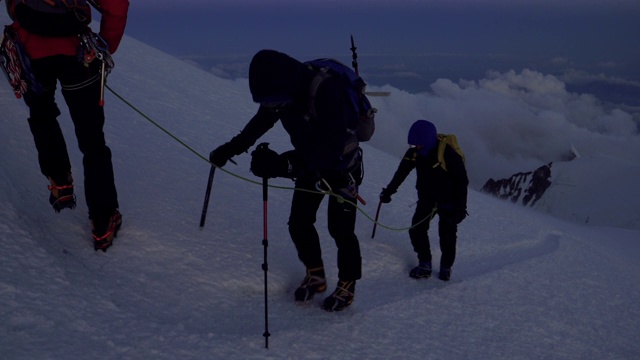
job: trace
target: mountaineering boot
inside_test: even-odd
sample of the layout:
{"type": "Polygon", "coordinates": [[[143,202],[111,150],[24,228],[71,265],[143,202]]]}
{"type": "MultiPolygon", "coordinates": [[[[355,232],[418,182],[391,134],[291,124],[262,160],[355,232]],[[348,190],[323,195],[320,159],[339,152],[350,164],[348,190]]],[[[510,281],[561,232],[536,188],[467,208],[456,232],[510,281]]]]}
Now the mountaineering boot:
{"type": "Polygon", "coordinates": [[[340,311],[344,309],[352,303],[354,299],[355,285],[355,280],[353,281],[339,281],[336,289],[333,293],[324,300],[323,305],[323,309],[327,311],[340,311]]]}
{"type": "Polygon", "coordinates": [[[294,295],[296,300],[294,301],[305,302],[313,298],[316,292],[317,293],[323,292],[327,289],[325,275],[323,267],[317,267],[319,268],[307,269],[307,274],[303,280],[300,286],[296,289],[294,295]]]}
{"type": "Polygon", "coordinates": [[[450,267],[449,268],[445,267],[441,267],[440,269],[438,278],[441,280],[445,281],[449,281],[451,276],[451,273],[452,271],[450,267]]]}
{"type": "Polygon", "coordinates": [[[48,177],[50,184],[48,188],[50,192],[49,202],[53,207],[55,211],[59,213],[62,209],[67,208],[71,209],[75,208],[76,204],[76,200],[74,192],[73,180],[70,173],[68,176],[67,181],[56,184],[52,177],[48,177]]]}
{"type": "Polygon", "coordinates": [[[112,244],[113,240],[117,235],[122,223],[122,216],[117,208],[113,215],[105,219],[92,219],[91,221],[93,238],[94,238],[94,250],[103,250],[104,253],[112,244]]]}
{"type": "Polygon", "coordinates": [[[409,276],[416,279],[423,278],[428,278],[431,276],[432,272],[432,266],[431,262],[420,262],[418,266],[415,267],[410,271],[409,276]]]}

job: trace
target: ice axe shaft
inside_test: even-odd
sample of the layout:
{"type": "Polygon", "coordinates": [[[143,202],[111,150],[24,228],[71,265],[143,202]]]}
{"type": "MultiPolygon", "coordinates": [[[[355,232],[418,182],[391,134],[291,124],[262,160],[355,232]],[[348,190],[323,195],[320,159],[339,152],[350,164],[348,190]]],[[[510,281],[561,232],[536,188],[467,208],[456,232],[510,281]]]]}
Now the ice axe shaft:
{"type": "Polygon", "coordinates": [[[212,165],[210,170],[204,201],[201,217],[200,222],[200,228],[201,230],[204,226],[210,197],[216,166],[212,165]]]}
{"type": "Polygon", "coordinates": [[[382,203],[382,201],[379,201],[376,212],[375,220],[371,237],[373,239],[375,236],[377,226],[380,212],[382,203]]]}

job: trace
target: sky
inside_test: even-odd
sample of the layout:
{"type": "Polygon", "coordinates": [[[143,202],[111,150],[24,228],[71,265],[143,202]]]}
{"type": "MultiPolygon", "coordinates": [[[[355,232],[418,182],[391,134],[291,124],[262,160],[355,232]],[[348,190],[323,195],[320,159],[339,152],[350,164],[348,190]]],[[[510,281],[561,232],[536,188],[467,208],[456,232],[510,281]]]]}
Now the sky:
{"type": "MultiPolygon", "coordinates": [[[[399,0],[391,2],[388,0],[352,0],[347,3],[354,4],[359,6],[365,4],[378,6],[391,5],[399,6],[418,5],[434,6],[441,5],[453,5],[457,6],[478,5],[506,5],[519,6],[535,4],[541,5],[570,6],[595,6],[605,3],[600,0],[563,0],[559,1],[549,0],[536,0],[532,1],[522,0],[399,0]]],[[[298,4],[306,6],[336,6],[345,5],[345,2],[340,0],[325,0],[321,2],[313,0],[202,0],[186,0],[181,3],[192,5],[202,6],[205,5],[222,6],[231,5],[256,5],[279,6],[290,6],[298,4]]],[[[168,0],[139,0],[134,3],[146,7],[159,5],[166,6],[175,6],[175,2],[168,0]]],[[[619,6],[626,5],[630,6],[636,4],[633,0],[612,0],[605,2],[609,5],[614,5],[619,6]]]]}
{"type": "MultiPolygon", "coordinates": [[[[80,156],[67,110],[59,96],[62,113],[60,120],[68,144],[76,178],[77,209],[56,214],[48,203],[47,181],[39,172],[23,102],[14,98],[7,84],[0,86],[0,248],[0,353],[3,359],[357,359],[423,358],[428,359],[544,359],[631,359],[640,356],[637,335],[640,331],[639,230],[566,220],[490,197],[472,187],[469,193],[469,216],[459,227],[458,256],[451,281],[409,279],[408,270],[417,263],[406,233],[416,196],[410,176],[390,203],[382,207],[376,237],[370,238],[377,193],[389,181],[405,149],[404,135],[388,131],[392,119],[405,130],[418,112],[437,110],[449,115],[437,125],[456,130],[467,108],[496,115],[510,108],[514,115],[529,109],[541,118],[512,119],[500,128],[546,134],[537,123],[545,119],[563,124],[561,131],[600,150],[600,156],[576,144],[584,152],[578,162],[565,163],[563,178],[575,187],[594,183],[608,170],[605,192],[590,192],[591,219],[599,217],[597,207],[610,201],[609,187],[626,188],[626,199],[636,199],[630,179],[638,179],[637,158],[629,157],[634,142],[624,129],[625,122],[586,99],[566,97],[556,79],[533,73],[496,74],[475,86],[444,82],[435,84],[437,96],[413,95],[394,88],[389,98],[373,100],[380,109],[376,136],[402,149],[387,151],[372,142],[364,144],[366,178],[360,193],[370,204],[360,207],[356,231],[363,251],[363,279],[357,283],[355,303],[340,314],[320,310],[321,296],[302,306],[294,305],[292,293],[304,275],[286,228],[292,183],[284,179],[272,180],[268,193],[267,312],[265,306],[262,187],[249,172],[249,155],[237,156],[237,163],[216,172],[205,227],[198,228],[209,167],[205,154],[238,132],[255,110],[245,81],[218,78],[126,36],[115,58],[116,66],[107,83],[121,98],[107,90],[105,133],[112,152],[124,224],[113,246],[106,253],[93,251],[83,192],[80,156]],[[588,115],[589,124],[573,125],[573,112],[588,115]],[[519,83],[520,98],[502,85],[519,83]],[[556,108],[544,93],[555,88],[556,108]],[[613,140],[620,141],[616,150],[604,145],[613,140]],[[618,125],[607,129],[603,117],[618,125]],[[269,329],[268,350],[263,334],[269,329]],[[564,119],[560,109],[571,108],[564,119]]],[[[518,154],[511,164],[528,165],[526,152],[493,136],[497,151],[489,156],[462,130],[461,139],[471,174],[480,176],[474,163],[490,164],[513,153],[518,154]]],[[[335,247],[327,232],[325,206],[317,217],[329,283],[336,282],[335,247]]],[[[280,152],[290,149],[287,135],[278,125],[262,139],[280,152]]],[[[634,212],[621,200],[616,206],[618,217],[632,219],[634,212]]],[[[481,134],[500,127],[483,118],[473,131],[481,134]]],[[[573,211],[585,204],[565,196],[561,202],[573,211]]],[[[437,267],[438,245],[435,239],[432,244],[437,267]]],[[[552,145],[562,142],[552,137],[547,142],[552,145]]],[[[536,141],[519,146],[539,147],[536,141]]]]}
{"type": "Polygon", "coordinates": [[[400,5],[396,2],[364,6],[360,3],[349,2],[328,6],[323,2],[300,2],[284,5],[250,2],[235,5],[195,4],[190,7],[150,7],[143,4],[132,4],[128,30],[129,34],[171,53],[178,54],[252,53],[260,46],[276,46],[285,51],[295,51],[301,53],[348,52],[348,47],[338,40],[355,33],[363,54],[413,55],[427,53],[531,55],[536,54],[548,57],[573,56],[583,59],[588,55],[595,61],[604,50],[613,57],[626,57],[638,53],[633,41],[640,32],[635,25],[640,15],[640,5],[587,5],[583,3],[561,6],[562,2],[523,4],[518,6],[489,2],[464,2],[454,3],[400,5]]]}
{"type": "Polygon", "coordinates": [[[175,2],[132,1],[127,34],[166,52],[187,60],[221,77],[234,78],[246,77],[251,56],[260,49],[269,48],[279,50],[300,58],[334,57],[345,62],[351,62],[349,35],[355,36],[360,70],[370,84],[381,86],[387,84],[415,93],[430,91],[430,85],[439,78],[474,80],[482,79],[488,71],[520,71],[527,69],[563,77],[563,81],[575,91],[595,93],[603,101],[640,107],[640,48],[636,45],[640,34],[640,4],[636,1],[504,1],[500,0],[418,1],[272,1],[193,1],[184,6],[175,2]],[[621,80],[631,82],[633,86],[618,85],[621,80]]]}

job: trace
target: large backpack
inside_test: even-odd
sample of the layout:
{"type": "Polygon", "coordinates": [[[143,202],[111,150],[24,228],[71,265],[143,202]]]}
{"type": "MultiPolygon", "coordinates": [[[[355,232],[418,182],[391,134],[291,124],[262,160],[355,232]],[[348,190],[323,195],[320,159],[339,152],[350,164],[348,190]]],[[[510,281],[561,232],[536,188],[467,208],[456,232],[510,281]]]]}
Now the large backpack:
{"type": "Polygon", "coordinates": [[[373,108],[365,93],[366,82],[348,66],[334,59],[326,58],[304,62],[304,64],[319,72],[312,82],[310,90],[310,116],[316,116],[314,105],[314,100],[316,92],[320,84],[328,77],[333,77],[338,79],[345,87],[351,100],[352,107],[357,115],[357,123],[353,123],[348,126],[350,130],[357,138],[357,140],[362,142],[370,140],[375,130],[375,114],[378,110],[373,108]]]}
{"type": "Polygon", "coordinates": [[[82,32],[91,21],[91,13],[90,2],[86,0],[7,0],[7,9],[11,19],[18,22],[22,28],[33,34],[51,37],[63,37],[76,35],[82,32]]]}
{"type": "Polygon", "coordinates": [[[444,154],[446,146],[450,146],[462,159],[464,163],[465,158],[464,154],[461,149],[458,143],[456,135],[450,134],[442,134],[438,133],[437,136],[438,142],[438,146],[437,153],[438,163],[434,164],[433,167],[442,166],[443,170],[447,171],[446,163],[444,158],[444,154]]]}

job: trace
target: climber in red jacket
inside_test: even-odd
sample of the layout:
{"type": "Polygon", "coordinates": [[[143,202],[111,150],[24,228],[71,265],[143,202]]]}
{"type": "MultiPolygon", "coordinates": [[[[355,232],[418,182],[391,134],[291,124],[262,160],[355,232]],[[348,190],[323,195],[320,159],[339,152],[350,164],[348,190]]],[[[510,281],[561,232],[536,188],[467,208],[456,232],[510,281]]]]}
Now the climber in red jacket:
{"type": "MultiPolygon", "coordinates": [[[[74,125],[79,148],[83,155],[85,196],[96,250],[107,250],[120,227],[121,222],[110,149],[106,144],[103,128],[105,119],[102,99],[104,92],[104,78],[112,66],[111,56],[117,49],[124,34],[129,6],[129,0],[100,0],[86,1],[74,0],[41,2],[7,1],[7,9],[14,22],[5,29],[5,39],[13,42],[20,59],[22,77],[31,79],[17,95],[22,95],[29,109],[28,123],[34,139],[41,171],[50,181],[50,203],[57,212],[65,208],[74,208],[76,204],[70,162],[65,141],[57,117],[61,114],[55,100],[56,88],[59,82],[62,95],[69,109],[69,113],[74,125]],[[89,27],[92,9],[89,3],[101,13],[99,34],[95,34],[89,27]]],[[[3,42],[3,49],[11,47],[3,42]]]]}

